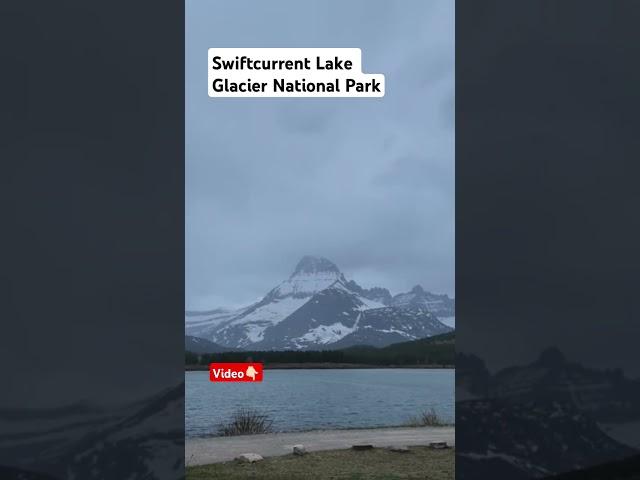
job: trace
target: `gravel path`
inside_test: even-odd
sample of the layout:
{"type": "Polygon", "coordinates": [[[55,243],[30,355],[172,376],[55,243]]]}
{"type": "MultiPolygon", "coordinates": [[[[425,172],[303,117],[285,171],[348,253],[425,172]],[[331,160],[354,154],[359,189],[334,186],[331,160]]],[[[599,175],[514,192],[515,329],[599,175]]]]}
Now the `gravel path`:
{"type": "Polygon", "coordinates": [[[303,444],[308,451],[328,450],[349,448],[354,444],[371,444],[376,447],[397,446],[410,446],[427,445],[431,442],[445,441],[450,445],[455,445],[455,427],[417,427],[405,428],[389,428],[350,430],[329,430],[293,433],[282,433],[227,437],[218,437],[187,439],[185,447],[186,466],[207,464],[228,461],[243,453],[257,453],[265,457],[283,455],[292,453],[292,446],[296,444],[303,444]]]}

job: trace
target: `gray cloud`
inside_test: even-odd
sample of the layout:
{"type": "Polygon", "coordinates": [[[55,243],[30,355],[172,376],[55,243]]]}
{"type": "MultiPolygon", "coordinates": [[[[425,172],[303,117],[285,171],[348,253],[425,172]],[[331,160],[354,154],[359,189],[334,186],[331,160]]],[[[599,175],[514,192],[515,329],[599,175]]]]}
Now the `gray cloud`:
{"type": "Polygon", "coordinates": [[[397,293],[418,283],[434,291],[454,293],[454,135],[453,127],[454,45],[454,5],[447,0],[430,2],[354,1],[276,2],[240,1],[221,5],[199,0],[187,1],[186,100],[186,301],[189,308],[241,305],[254,300],[290,274],[299,257],[305,254],[323,255],[335,261],[347,276],[366,286],[382,285],[397,293]],[[206,94],[205,58],[208,47],[361,47],[364,72],[386,74],[387,93],[383,99],[210,99],[206,94]]]}

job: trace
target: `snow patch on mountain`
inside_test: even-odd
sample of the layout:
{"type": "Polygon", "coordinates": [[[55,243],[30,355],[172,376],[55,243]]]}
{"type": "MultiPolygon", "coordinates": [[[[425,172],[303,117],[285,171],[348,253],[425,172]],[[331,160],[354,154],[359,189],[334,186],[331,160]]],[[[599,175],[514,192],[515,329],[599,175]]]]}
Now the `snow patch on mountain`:
{"type": "Polygon", "coordinates": [[[260,322],[264,324],[275,324],[285,318],[303,305],[308,300],[308,296],[303,298],[290,296],[291,297],[275,298],[268,303],[264,304],[244,315],[236,316],[228,325],[235,325],[246,324],[254,322],[260,322]]]}
{"type": "Polygon", "coordinates": [[[336,275],[332,272],[319,272],[317,273],[301,273],[294,276],[281,284],[273,290],[273,296],[278,297],[292,296],[301,297],[306,297],[327,288],[340,279],[341,274],[336,275]]]}
{"type": "Polygon", "coordinates": [[[299,343],[295,340],[300,340],[301,342],[312,343],[323,345],[333,343],[343,338],[357,329],[357,324],[352,327],[346,326],[339,322],[337,322],[330,325],[321,325],[310,330],[298,339],[294,339],[294,342],[299,343]]]}

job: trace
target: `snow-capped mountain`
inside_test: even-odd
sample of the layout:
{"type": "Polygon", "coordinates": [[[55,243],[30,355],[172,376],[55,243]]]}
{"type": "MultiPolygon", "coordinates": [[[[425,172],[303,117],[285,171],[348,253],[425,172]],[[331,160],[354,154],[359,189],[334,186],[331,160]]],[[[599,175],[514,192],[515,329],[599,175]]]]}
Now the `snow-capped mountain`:
{"type": "Polygon", "coordinates": [[[420,285],[416,285],[409,293],[402,293],[395,296],[390,300],[389,305],[399,307],[423,307],[438,317],[439,320],[449,326],[455,327],[455,301],[444,294],[435,294],[425,291],[420,285]]]}
{"type": "Polygon", "coordinates": [[[289,278],[267,293],[263,299],[248,307],[233,311],[219,309],[206,312],[186,312],[186,334],[206,339],[227,347],[247,349],[293,349],[338,348],[358,344],[369,344],[382,346],[396,342],[421,338],[448,332],[451,328],[442,323],[437,317],[433,310],[443,311],[450,317],[454,309],[445,310],[443,305],[454,301],[445,296],[434,295],[417,286],[410,293],[392,297],[388,290],[381,288],[364,289],[353,281],[347,281],[336,265],[324,258],[305,256],[300,261],[289,278]]]}

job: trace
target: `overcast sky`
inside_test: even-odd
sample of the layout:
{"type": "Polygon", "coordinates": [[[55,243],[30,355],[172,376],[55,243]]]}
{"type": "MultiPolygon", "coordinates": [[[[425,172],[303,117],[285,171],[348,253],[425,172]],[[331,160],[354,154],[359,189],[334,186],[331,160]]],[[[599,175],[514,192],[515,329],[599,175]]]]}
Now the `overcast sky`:
{"type": "Polygon", "coordinates": [[[335,262],[347,277],[366,287],[383,286],[396,293],[420,284],[430,291],[454,294],[454,3],[449,0],[425,1],[240,1],[220,3],[203,0],[186,1],[186,308],[199,309],[250,304],[289,275],[302,254],[324,256],[335,262]],[[381,99],[210,99],[207,94],[206,50],[212,47],[361,47],[363,72],[386,74],[386,96],[381,99]]]}

